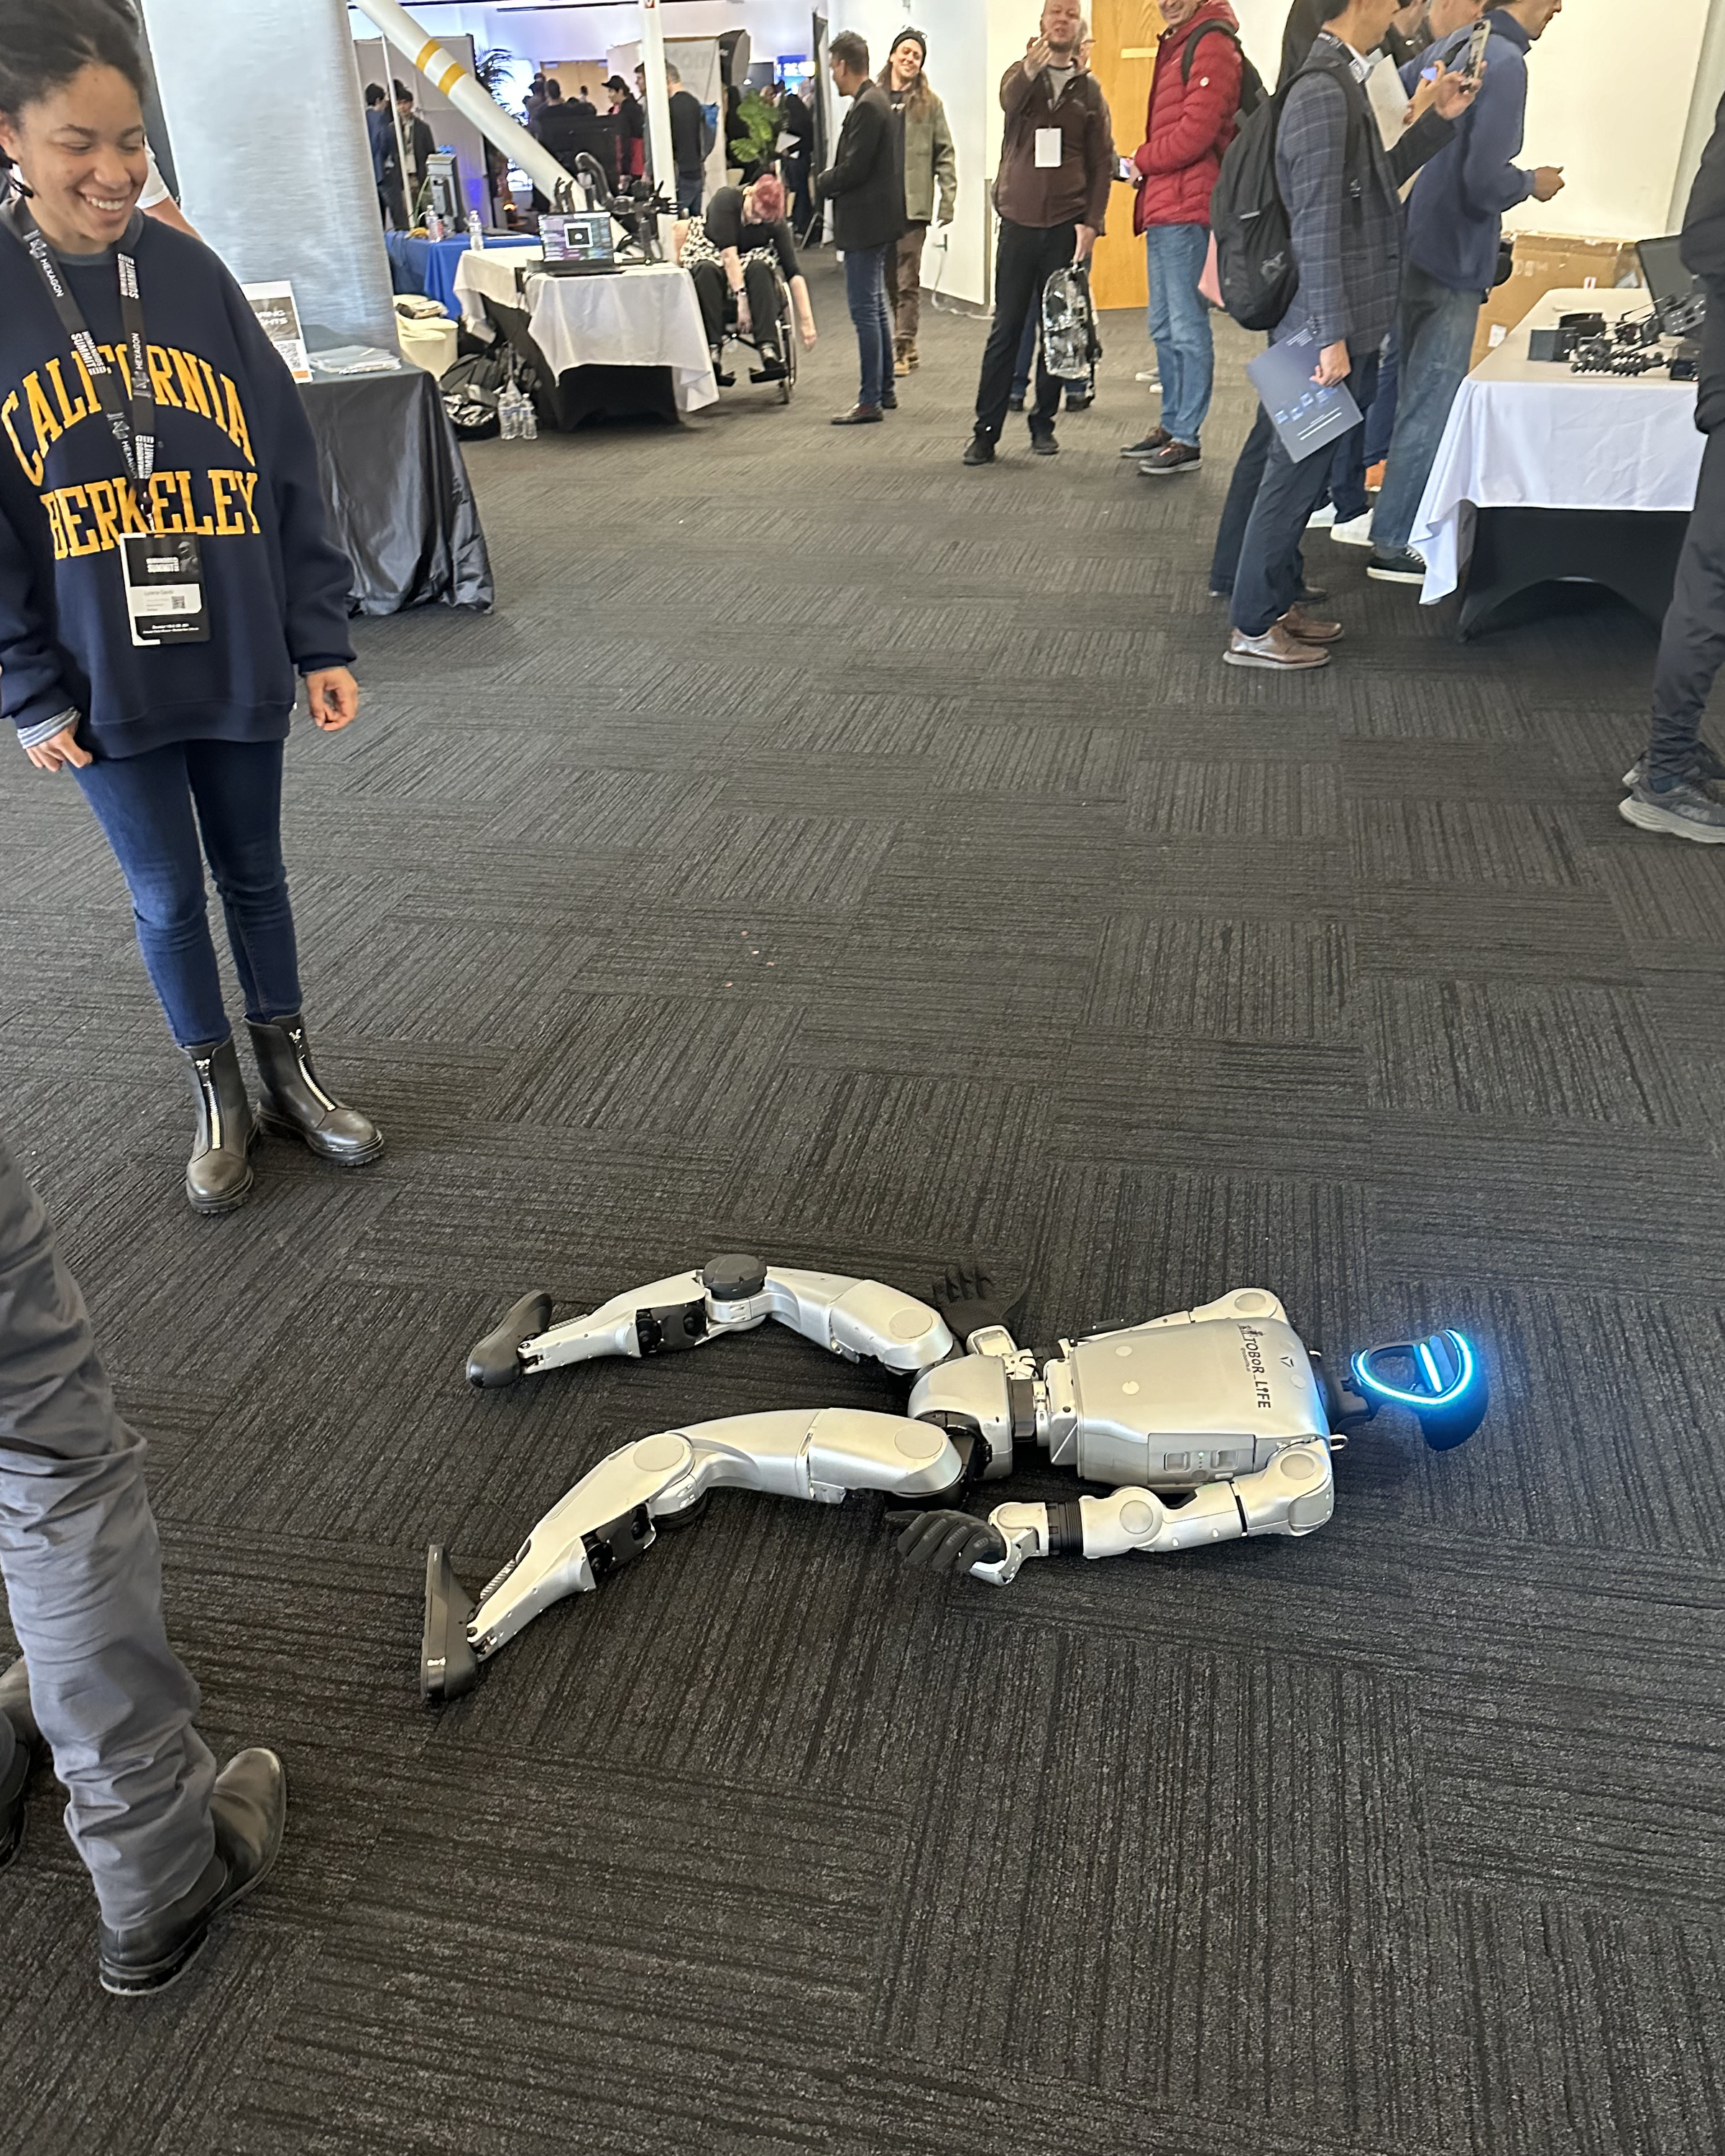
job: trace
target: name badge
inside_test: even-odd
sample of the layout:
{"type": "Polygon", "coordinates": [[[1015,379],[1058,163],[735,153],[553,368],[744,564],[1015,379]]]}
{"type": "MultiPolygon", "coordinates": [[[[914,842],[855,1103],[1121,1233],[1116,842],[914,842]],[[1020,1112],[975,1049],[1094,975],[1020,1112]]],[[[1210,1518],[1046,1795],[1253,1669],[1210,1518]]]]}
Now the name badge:
{"type": "Polygon", "coordinates": [[[1039,168],[1057,168],[1062,162],[1063,139],[1061,131],[1057,127],[1035,129],[1034,133],[1034,166],[1039,168]]]}
{"type": "Polygon", "coordinates": [[[131,644],[140,649],[208,640],[210,633],[198,540],[188,533],[123,536],[122,563],[131,644]]]}

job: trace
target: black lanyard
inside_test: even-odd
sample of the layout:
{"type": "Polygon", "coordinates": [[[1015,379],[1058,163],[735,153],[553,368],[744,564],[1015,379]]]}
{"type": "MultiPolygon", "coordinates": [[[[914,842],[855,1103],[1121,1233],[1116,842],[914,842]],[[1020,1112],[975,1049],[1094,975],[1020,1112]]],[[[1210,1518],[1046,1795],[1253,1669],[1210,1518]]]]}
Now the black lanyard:
{"type": "Polygon", "coordinates": [[[75,300],[53,249],[22,199],[11,205],[11,219],[46,286],[61,323],[88,375],[120,450],[142,520],[153,533],[154,522],[148,485],[155,464],[157,403],[148,368],[144,319],[134,259],[122,250],[116,254],[121,315],[131,382],[130,405],[122,398],[116,372],[104,359],[75,300]]]}

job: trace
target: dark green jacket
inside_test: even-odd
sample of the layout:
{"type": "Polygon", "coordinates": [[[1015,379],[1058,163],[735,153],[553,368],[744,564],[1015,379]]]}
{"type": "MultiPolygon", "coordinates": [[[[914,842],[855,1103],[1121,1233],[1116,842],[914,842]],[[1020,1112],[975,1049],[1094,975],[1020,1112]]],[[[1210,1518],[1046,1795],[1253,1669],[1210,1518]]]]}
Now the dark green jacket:
{"type": "Polygon", "coordinates": [[[937,187],[940,223],[951,223],[954,214],[957,176],[953,140],[941,99],[931,90],[927,92],[920,116],[914,116],[909,105],[903,109],[905,207],[907,223],[934,223],[937,187]]]}

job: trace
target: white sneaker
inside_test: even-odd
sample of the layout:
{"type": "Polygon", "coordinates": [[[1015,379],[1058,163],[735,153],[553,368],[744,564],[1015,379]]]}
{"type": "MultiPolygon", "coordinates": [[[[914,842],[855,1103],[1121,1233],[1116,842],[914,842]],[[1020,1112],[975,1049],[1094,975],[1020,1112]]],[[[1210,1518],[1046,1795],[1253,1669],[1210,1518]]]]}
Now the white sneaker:
{"type": "Polygon", "coordinates": [[[1311,530],[1319,530],[1328,529],[1335,524],[1336,514],[1333,504],[1327,502],[1309,516],[1307,529],[1311,530]]]}
{"type": "Polygon", "coordinates": [[[1369,546],[1372,542],[1373,511],[1369,510],[1353,519],[1332,524],[1330,533],[1332,542],[1355,546],[1369,546]]]}

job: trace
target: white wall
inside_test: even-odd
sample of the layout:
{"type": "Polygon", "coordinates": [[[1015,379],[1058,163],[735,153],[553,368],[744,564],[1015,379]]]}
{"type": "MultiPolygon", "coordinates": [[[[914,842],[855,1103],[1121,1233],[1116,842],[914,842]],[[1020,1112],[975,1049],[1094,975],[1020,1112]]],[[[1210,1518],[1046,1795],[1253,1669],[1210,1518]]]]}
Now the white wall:
{"type": "MultiPolygon", "coordinates": [[[[1552,203],[1524,205],[1506,221],[1512,229],[1636,239],[1668,231],[1707,20],[1719,0],[1666,0],[1627,7],[1623,0],[1564,0],[1563,8],[1530,52],[1524,163],[1563,165],[1567,187],[1552,203]]],[[[1274,80],[1287,0],[1233,0],[1246,48],[1266,80],[1274,80]]]]}

